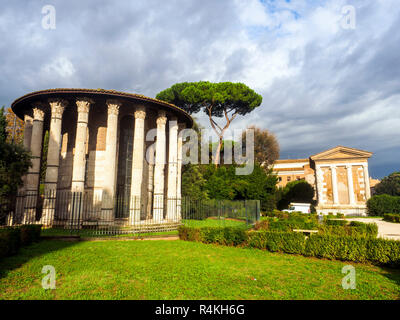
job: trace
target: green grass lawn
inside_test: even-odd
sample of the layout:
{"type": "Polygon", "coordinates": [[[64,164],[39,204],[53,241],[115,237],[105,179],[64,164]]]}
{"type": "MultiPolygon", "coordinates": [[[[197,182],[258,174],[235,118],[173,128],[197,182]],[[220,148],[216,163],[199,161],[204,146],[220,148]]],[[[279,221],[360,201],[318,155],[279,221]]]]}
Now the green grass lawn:
{"type": "Polygon", "coordinates": [[[177,241],[113,241],[79,242],[43,241],[22,249],[18,255],[0,261],[0,299],[400,299],[400,271],[359,264],[354,264],[357,275],[357,290],[344,290],[341,285],[343,275],[341,271],[346,262],[330,261],[285,254],[272,253],[255,249],[227,247],[191,242],[177,241]],[[41,288],[42,270],[43,265],[54,265],[57,274],[55,290],[45,290],[41,288]]]}

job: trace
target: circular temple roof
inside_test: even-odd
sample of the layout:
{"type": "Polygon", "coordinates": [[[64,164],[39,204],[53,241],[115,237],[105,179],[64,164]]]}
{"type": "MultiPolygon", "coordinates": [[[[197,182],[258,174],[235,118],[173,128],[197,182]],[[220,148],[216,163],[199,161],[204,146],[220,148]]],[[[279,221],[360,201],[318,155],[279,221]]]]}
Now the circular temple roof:
{"type": "Polygon", "coordinates": [[[160,100],[147,97],[143,95],[121,92],[115,90],[95,89],[58,88],[56,89],[50,89],[33,92],[25,95],[15,100],[11,105],[13,111],[19,118],[23,119],[26,111],[32,109],[32,103],[40,101],[47,101],[48,98],[52,98],[73,99],[77,97],[87,97],[95,99],[97,98],[110,99],[118,99],[122,101],[130,102],[134,101],[139,102],[145,102],[162,110],[175,112],[181,122],[185,122],[189,128],[193,126],[193,120],[187,112],[180,108],[172,104],[160,100]]]}

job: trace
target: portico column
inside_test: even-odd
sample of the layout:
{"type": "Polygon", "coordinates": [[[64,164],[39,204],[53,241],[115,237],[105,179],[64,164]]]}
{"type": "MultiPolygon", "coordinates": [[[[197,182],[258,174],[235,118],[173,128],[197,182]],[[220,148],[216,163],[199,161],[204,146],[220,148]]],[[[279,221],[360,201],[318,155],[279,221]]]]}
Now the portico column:
{"type": "Polygon", "coordinates": [[[318,204],[320,205],[324,205],[325,203],[323,196],[323,173],[321,167],[317,166],[316,169],[316,180],[318,196],[318,204]]]}
{"type": "Polygon", "coordinates": [[[102,219],[109,221],[113,219],[114,197],[115,195],[116,157],[117,135],[118,131],[118,119],[119,109],[121,105],[121,102],[114,100],[107,100],[106,103],[108,107],[107,125],[106,138],[106,145],[104,167],[105,168],[104,175],[104,180],[102,200],[102,219]]]}
{"type": "Polygon", "coordinates": [[[352,168],[351,164],[346,166],[347,172],[348,183],[349,201],[351,205],[354,205],[355,203],[355,198],[353,181],[352,168]]]}
{"type": "Polygon", "coordinates": [[[177,157],[177,218],[179,222],[181,219],[181,199],[182,197],[181,192],[182,166],[182,162],[183,154],[182,156],[183,145],[183,141],[182,132],[185,128],[187,126],[183,123],[179,123],[178,126],[179,133],[178,136],[177,157]]]}
{"type": "Polygon", "coordinates": [[[86,152],[87,129],[88,123],[88,118],[90,106],[94,102],[89,99],[85,98],[78,98],[76,101],[78,115],[77,124],[76,134],[75,139],[75,148],[73,160],[72,180],[71,191],[76,192],[84,192],[85,176],[86,152]]]}
{"type": "Polygon", "coordinates": [[[132,174],[131,183],[130,206],[130,212],[129,216],[130,224],[134,224],[140,221],[142,199],[141,199],[143,180],[144,145],[145,132],[144,134],[145,120],[146,113],[144,108],[145,107],[141,106],[136,108],[134,115],[135,119],[134,132],[133,151],[132,158],[132,174]]]}
{"type": "Polygon", "coordinates": [[[43,214],[41,219],[41,223],[47,226],[52,225],[54,218],[55,203],[58,178],[58,173],[60,154],[61,136],[62,120],[62,116],[67,103],[66,101],[58,99],[51,99],[49,102],[51,109],[51,115],[49,137],[45,183],[45,199],[43,209],[43,214]]]}
{"type": "Polygon", "coordinates": [[[35,222],[36,208],[38,195],[40,170],[41,154],[43,134],[44,108],[42,104],[39,103],[34,105],[33,110],[33,121],[31,139],[30,148],[32,156],[32,166],[29,170],[27,174],[26,181],[26,192],[25,203],[24,218],[23,223],[31,223],[35,222]]]}
{"type": "Polygon", "coordinates": [[[169,123],[169,142],[168,165],[168,170],[167,193],[167,220],[176,220],[177,196],[177,170],[178,165],[177,161],[178,153],[178,126],[177,119],[175,116],[169,123]]]}
{"type": "Polygon", "coordinates": [[[24,137],[23,144],[25,149],[30,151],[31,143],[32,132],[33,124],[33,118],[30,116],[26,114],[25,116],[24,114],[24,137]]]}
{"type": "Polygon", "coordinates": [[[337,182],[337,178],[336,167],[337,166],[333,165],[331,167],[332,182],[333,198],[333,202],[334,204],[338,204],[339,202],[338,195],[337,182]]]}
{"type": "Polygon", "coordinates": [[[370,183],[369,179],[369,175],[368,164],[363,164],[364,176],[365,188],[366,196],[366,200],[370,199],[371,197],[370,183]]]}
{"type": "Polygon", "coordinates": [[[167,119],[165,111],[159,111],[157,121],[157,129],[156,152],[155,162],[154,177],[154,184],[153,221],[159,222],[163,220],[164,204],[164,170],[166,154],[166,134],[165,130],[166,124],[167,119]]]}

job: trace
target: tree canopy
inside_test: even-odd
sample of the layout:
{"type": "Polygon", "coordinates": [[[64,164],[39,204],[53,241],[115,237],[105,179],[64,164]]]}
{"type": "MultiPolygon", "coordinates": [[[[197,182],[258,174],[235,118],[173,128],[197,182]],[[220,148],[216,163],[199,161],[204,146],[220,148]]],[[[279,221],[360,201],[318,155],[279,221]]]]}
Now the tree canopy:
{"type": "Polygon", "coordinates": [[[211,126],[219,138],[219,144],[216,151],[214,164],[219,165],[220,151],[222,144],[224,133],[234,119],[238,115],[245,115],[261,105],[262,101],[262,97],[249,87],[242,83],[233,83],[229,82],[213,83],[204,81],[198,82],[185,82],[175,84],[169,88],[157,93],[156,98],[173,104],[183,109],[190,114],[193,114],[202,111],[208,115],[211,126]],[[225,117],[226,122],[225,125],[219,125],[213,117],[221,118],[225,117]]]}
{"type": "MultiPolygon", "coordinates": [[[[248,128],[254,130],[254,161],[265,168],[268,168],[269,165],[273,164],[275,160],[279,159],[280,147],[275,135],[266,129],[262,129],[255,126],[252,126],[248,128]]],[[[242,138],[242,143],[245,143],[245,133],[243,133],[242,138]]]]}
{"type": "Polygon", "coordinates": [[[21,144],[8,143],[7,123],[4,108],[0,108],[0,184],[0,196],[8,196],[16,192],[18,188],[22,183],[22,176],[26,174],[31,164],[31,158],[30,153],[23,148],[21,144]]]}
{"type": "Polygon", "coordinates": [[[388,176],[384,178],[383,178],[381,182],[375,186],[375,193],[379,195],[384,194],[386,194],[394,196],[400,196],[400,172],[394,172],[388,176]]]}

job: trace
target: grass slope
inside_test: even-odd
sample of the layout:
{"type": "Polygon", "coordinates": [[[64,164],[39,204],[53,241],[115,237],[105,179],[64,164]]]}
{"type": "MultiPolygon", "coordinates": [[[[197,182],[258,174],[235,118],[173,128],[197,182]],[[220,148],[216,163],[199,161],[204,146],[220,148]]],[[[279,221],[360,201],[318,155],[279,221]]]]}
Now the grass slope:
{"type": "Polygon", "coordinates": [[[116,241],[82,242],[44,241],[22,249],[19,255],[7,258],[0,262],[0,299],[400,299],[400,271],[371,266],[354,264],[357,274],[357,290],[345,290],[341,287],[343,262],[322,260],[291,255],[272,253],[259,250],[217,246],[191,242],[177,241],[116,241]],[[53,265],[57,271],[56,290],[45,290],[41,288],[42,270],[43,265],[53,265]]]}

